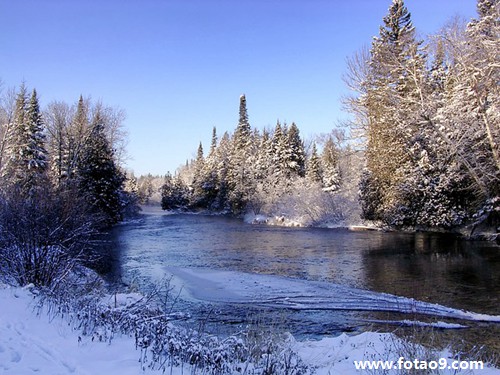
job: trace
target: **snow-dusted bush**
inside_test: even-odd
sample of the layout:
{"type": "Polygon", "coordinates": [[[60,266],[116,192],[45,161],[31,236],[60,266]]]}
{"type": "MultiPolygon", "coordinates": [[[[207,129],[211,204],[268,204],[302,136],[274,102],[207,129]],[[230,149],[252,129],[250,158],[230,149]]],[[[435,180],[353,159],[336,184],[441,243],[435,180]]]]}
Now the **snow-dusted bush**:
{"type": "MultiPolygon", "coordinates": [[[[259,210],[253,210],[254,215],[258,213],[271,219],[267,221],[271,224],[281,225],[316,226],[333,226],[350,224],[359,221],[359,206],[356,195],[351,194],[350,190],[342,187],[337,191],[333,193],[324,189],[320,183],[315,183],[303,178],[295,180],[294,184],[288,188],[288,191],[282,189],[281,194],[273,193],[264,194],[263,192],[257,196],[259,210]]],[[[254,204],[249,206],[253,208],[254,204]]]]}
{"type": "Polygon", "coordinates": [[[167,288],[162,290],[156,289],[148,295],[124,294],[106,295],[102,288],[92,288],[91,292],[84,284],[75,289],[41,290],[38,307],[40,313],[46,311],[53,316],[58,315],[65,317],[73,327],[81,332],[81,337],[86,336],[94,340],[111,342],[116,335],[127,335],[134,338],[141,366],[162,371],[180,367],[193,374],[283,374],[296,375],[307,374],[313,371],[305,366],[299,357],[290,347],[289,336],[277,333],[259,324],[253,325],[237,334],[225,337],[220,337],[186,327],[175,321],[177,315],[172,313],[172,305],[168,309],[164,294],[169,292],[168,283],[167,288]]]}
{"type": "Polygon", "coordinates": [[[14,188],[6,194],[0,195],[0,268],[2,276],[22,286],[29,284],[51,287],[62,282],[72,269],[84,259],[88,258],[91,238],[94,233],[94,218],[85,211],[86,205],[70,190],[66,191],[54,192],[48,187],[39,187],[27,196],[14,188]]]}

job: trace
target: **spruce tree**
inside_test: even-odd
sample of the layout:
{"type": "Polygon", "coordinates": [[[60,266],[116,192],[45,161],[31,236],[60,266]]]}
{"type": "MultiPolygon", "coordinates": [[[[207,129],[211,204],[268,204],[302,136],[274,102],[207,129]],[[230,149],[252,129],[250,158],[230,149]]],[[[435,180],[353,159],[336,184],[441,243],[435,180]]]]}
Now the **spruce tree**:
{"type": "Polygon", "coordinates": [[[400,205],[399,188],[408,176],[412,168],[411,158],[407,151],[418,129],[420,99],[422,95],[420,83],[424,74],[425,59],[421,53],[420,42],[416,40],[414,28],[411,21],[411,16],[402,0],[393,0],[378,36],[374,39],[370,53],[370,60],[367,75],[363,83],[363,90],[365,94],[360,97],[359,103],[367,117],[367,128],[366,132],[367,144],[366,154],[367,162],[367,172],[364,176],[361,200],[378,198],[378,202],[364,202],[363,207],[370,207],[370,214],[363,212],[366,219],[381,219],[392,223],[394,214],[400,205]],[[374,192],[378,193],[364,195],[363,192],[374,192]]]}
{"type": "Polygon", "coordinates": [[[322,180],[323,190],[332,193],[336,192],[339,189],[341,180],[339,164],[339,152],[333,140],[330,136],[324,146],[321,158],[322,172],[322,180]]]}
{"type": "Polygon", "coordinates": [[[9,142],[7,164],[4,170],[4,179],[10,186],[15,187],[25,196],[28,196],[33,189],[47,182],[45,179],[48,165],[48,159],[47,152],[45,148],[45,141],[44,126],[37,95],[36,90],[33,90],[32,95],[28,101],[28,97],[26,87],[22,85],[17,97],[14,115],[12,136],[9,142]]]}
{"type": "Polygon", "coordinates": [[[171,173],[166,173],[163,184],[161,188],[161,205],[163,210],[172,210],[182,208],[186,208],[189,202],[189,195],[187,186],[183,183],[181,179],[177,176],[172,177],[171,173]]]}
{"type": "Polygon", "coordinates": [[[22,84],[17,95],[15,105],[12,121],[10,136],[7,142],[7,150],[5,164],[2,175],[4,182],[8,185],[15,185],[18,181],[22,179],[23,174],[25,168],[22,156],[25,147],[26,137],[25,131],[26,129],[26,122],[27,92],[26,86],[22,84]]]}
{"type": "Polygon", "coordinates": [[[122,214],[120,195],[125,178],[123,174],[119,169],[114,160],[114,154],[106,137],[105,132],[105,125],[99,109],[94,116],[91,126],[91,131],[78,160],[78,164],[77,173],[80,191],[85,197],[93,211],[101,216],[104,225],[110,225],[120,221],[122,214]]]}
{"type": "Polygon", "coordinates": [[[288,178],[299,177],[305,177],[305,152],[303,142],[300,136],[299,130],[296,124],[293,121],[287,133],[287,163],[289,172],[288,174],[288,178]]]}
{"type": "Polygon", "coordinates": [[[230,190],[232,186],[230,172],[231,174],[231,159],[232,149],[231,140],[228,132],[224,132],[222,137],[216,150],[216,179],[217,183],[216,188],[217,193],[212,206],[215,210],[225,211],[230,209],[230,190]]]}
{"type": "Polygon", "coordinates": [[[214,155],[217,147],[217,131],[215,125],[212,130],[211,147],[210,145],[209,157],[214,155]]]}
{"type": "Polygon", "coordinates": [[[24,156],[26,160],[27,168],[27,180],[26,182],[29,187],[33,187],[42,183],[46,183],[48,164],[48,156],[45,147],[45,138],[43,121],[36,90],[33,90],[27,109],[26,116],[27,146],[24,152],[24,156]]]}
{"type": "Polygon", "coordinates": [[[245,95],[241,95],[239,109],[239,121],[232,139],[231,166],[229,175],[228,175],[230,187],[230,198],[232,207],[235,212],[242,212],[246,205],[247,199],[252,189],[251,185],[251,167],[250,162],[252,154],[252,140],[251,127],[248,118],[246,99],[245,95]]]}
{"type": "Polygon", "coordinates": [[[197,156],[194,162],[194,168],[192,184],[192,201],[191,205],[195,207],[206,207],[206,200],[204,187],[205,181],[205,159],[203,153],[203,147],[201,141],[197,151],[197,156]]]}
{"type": "Polygon", "coordinates": [[[285,181],[287,169],[286,162],[286,124],[282,125],[279,120],[277,120],[272,139],[271,148],[272,152],[271,177],[272,181],[272,185],[276,186],[285,181]]]}
{"type": "Polygon", "coordinates": [[[250,139],[251,132],[251,128],[248,117],[246,98],[244,94],[240,96],[239,113],[239,119],[237,128],[236,128],[234,137],[235,141],[235,148],[242,150],[248,148],[250,139]]]}
{"type": "Polygon", "coordinates": [[[311,155],[308,161],[306,173],[308,180],[314,183],[321,183],[322,181],[321,163],[317,151],[317,147],[314,141],[312,145],[311,155]]]}

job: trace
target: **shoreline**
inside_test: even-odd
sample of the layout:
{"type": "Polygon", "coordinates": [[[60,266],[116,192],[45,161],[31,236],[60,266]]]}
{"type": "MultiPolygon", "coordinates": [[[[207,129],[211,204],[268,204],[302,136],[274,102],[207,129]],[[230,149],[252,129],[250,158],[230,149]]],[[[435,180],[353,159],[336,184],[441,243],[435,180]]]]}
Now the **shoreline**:
{"type": "Polygon", "coordinates": [[[284,216],[272,216],[250,213],[237,215],[229,212],[216,212],[208,210],[198,210],[198,211],[186,209],[168,210],[162,210],[160,205],[143,205],[139,214],[177,214],[231,217],[252,225],[263,225],[289,227],[308,228],[343,229],[351,231],[372,231],[389,232],[412,233],[437,233],[448,234],[472,241],[484,241],[496,243],[500,246],[500,233],[494,231],[495,227],[485,227],[480,224],[469,224],[453,228],[429,227],[400,227],[390,226],[377,222],[364,221],[354,224],[342,222],[335,223],[327,222],[310,225],[303,225],[300,220],[288,218],[284,216]]]}

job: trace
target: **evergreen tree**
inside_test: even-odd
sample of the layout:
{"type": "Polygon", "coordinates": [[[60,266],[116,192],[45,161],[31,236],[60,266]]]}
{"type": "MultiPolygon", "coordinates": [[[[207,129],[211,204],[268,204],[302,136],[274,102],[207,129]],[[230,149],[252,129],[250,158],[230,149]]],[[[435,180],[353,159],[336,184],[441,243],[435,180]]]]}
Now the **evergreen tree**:
{"type": "Polygon", "coordinates": [[[140,200],[139,192],[138,183],[137,179],[133,173],[127,173],[124,180],[123,189],[121,193],[122,210],[125,217],[135,216],[140,210],[139,206],[140,200]]]}
{"type": "Polygon", "coordinates": [[[380,219],[391,222],[394,212],[398,210],[401,200],[398,189],[412,171],[412,162],[407,150],[411,145],[418,129],[419,118],[422,94],[421,85],[424,74],[425,60],[421,52],[421,42],[416,40],[410,14],[404,4],[403,0],[393,0],[378,37],[373,40],[368,72],[363,84],[364,95],[359,98],[358,104],[363,107],[367,117],[367,148],[366,152],[368,173],[364,177],[361,199],[372,199],[377,196],[378,202],[367,202],[364,206],[371,207],[369,216],[365,211],[365,218],[380,219]],[[363,191],[378,191],[376,195],[364,196],[363,191]],[[369,187],[373,182],[379,186],[369,187]]]}
{"type": "Polygon", "coordinates": [[[22,84],[17,95],[15,103],[15,107],[12,120],[12,130],[7,141],[7,148],[5,164],[3,171],[3,178],[4,182],[10,185],[15,184],[23,178],[25,166],[22,156],[25,145],[26,136],[25,132],[26,128],[25,124],[26,120],[27,94],[26,86],[22,84]]]}
{"type": "Polygon", "coordinates": [[[209,157],[213,157],[215,154],[215,153],[217,146],[217,133],[215,125],[212,130],[211,147],[210,145],[209,157]]]}
{"type": "Polygon", "coordinates": [[[8,184],[17,188],[25,195],[29,195],[32,190],[43,183],[47,183],[46,178],[46,174],[48,165],[47,156],[47,152],[45,148],[45,141],[44,126],[38,100],[36,90],[33,90],[32,94],[29,100],[26,92],[26,88],[23,84],[17,97],[14,116],[13,133],[10,142],[7,164],[4,173],[4,177],[8,184]]]}
{"type": "Polygon", "coordinates": [[[217,141],[217,135],[216,128],[213,126],[211,145],[209,153],[205,160],[203,170],[201,171],[202,179],[202,186],[204,194],[204,206],[210,209],[214,209],[214,203],[218,194],[218,177],[217,168],[218,164],[217,141]]]}
{"type": "Polygon", "coordinates": [[[29,170],[33,170],[33,175],[44,175],[48,166],[47,156],[47,152],[45,148],[45,141],[44,126],[42,116],[40,109],[36,90],[33,90],[33,92],[27,108],[27,122],[28,142],[26,152],[27,164],[29,170]]]}
{"type": "Polygon", "coordinates": [[[144,176],[140,176],[138,180],[138,186],[139,202],[142,204],[149,204],[150,202],[151,197],[153,196],[154,192],[153,182],[154,178],[151,174],[148,174],[144,176]]]}
{"type": "Polygon", "coordinates": [[[230,135],[226,132],[222,136],[216,151],[216,182],[217,180],[216,191],[217,193],[211,208],[217,210],[225,211],[230,209],[230,203],[229,199],[231,184],[230,179],[231,157],[232,149],[230,135]]]}
{"type": "Polygon", "coordinates": [[[286,134],[287,128],[285,123],[283,127],[278,119],[275,127],[272,139],[271,150],[272,154],[271,175],[271,183],[274,187],[286,181],[287,168],[286,151],[286,134]]]}
{"type": "Polygon", "coordinates": [[[232,150],[230,162],[231,163],[230,172],[228,176],[230,187],[230,200],[234,211],[239,212],[243,211],[246,205],[247,199],[252,189],[251,182],[252,175],[250,161],[252,154],[252,136],[250,122],[249,124],[245,95],[240,96],[239,115],[239,121],[232,140],[232,150]]]}
{"type": "Polygon", "coordinates": [[[271,170],[272,166],[272,139],[268,131],[264,130],[257,144],[257,150],[256,164],[254,170],[254,178],[257,183],[263,183],[266,179],[271,170]]]}
{"type": "Polygon", "coordinates": [[[113,152],[107,139],[105,133],[105,125],[99,111],[97,111],[93,119],[89,136],[79,159],[77,172],[80,192],[86,197],[87,201],[94,212],[101,215],[104,225],[110,225],[116,223],[121,219],[122,211],[120,196],[125,178],[123,174],[116,165],[113,152]]]}
{"type": "Polygon", "coordinates": [[[205,191],[204,187],[205,181],[205,159],[204,159],[202,143],[200,142],[197,152],[197,156],[194,162],[194,168],[192,184],[192,201],[191,205],[195,207],[205,207],[207,202],[206,201],[205,191]]]}
{"type": "Polygon", "coordinates": [[[305,177],[305,152],[303,142],[300,137],[299,130],[296,124],[293,121],[287,133],[287,156],[288,174],[288,178],[295,177],[305,177]]]}
{"type": "Polygon", "coordinates": [[[340,187],[340,183],[341,179],[339,165],[339,152],[333,141],[332,137],[329,137],[326,142],[324,146],[321,158],[322,172],[322,180],[323,190],[332,193],[336,192],[340,187]]]}
{"type": "Polygon", "coordinates": [[[182,180],[179,176],[172,177],[168,172],[164,179],[164,182],[161,188],[161,205],[163,210],[171,210],[175,209],[184,208],[189,204],[189,190],[182,180]]]}
{"type": "Polygon", "coordinates": [[[240,95],[239,114],[239,120],[237,128],[236,128],[234,137],[235,143],[235,147],[240,150],[244,150],[250,146],[249,141],[250,143],[251,128],[248,117],[246,99],[245,95],[240,95]]]}
{"type": "Polygon", "coordinates": [[[307,165],[306,176],[308,180],[314,183],[322,183],[322,176],[321,165],[319,157],[317,151],[316,143],[314,141],[312,145],[311,155],[307,165]]]}

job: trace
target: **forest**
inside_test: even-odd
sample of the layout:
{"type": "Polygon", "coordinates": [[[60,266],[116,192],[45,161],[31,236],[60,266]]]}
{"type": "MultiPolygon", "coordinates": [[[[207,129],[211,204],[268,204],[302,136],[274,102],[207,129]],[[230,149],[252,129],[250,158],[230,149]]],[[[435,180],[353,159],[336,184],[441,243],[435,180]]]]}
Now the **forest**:
{"type": "Polygon", "coordinates": [[[122,113],[117,110],[81,97],[74,106],[63,102],[50,103],[45,110],[41,111],[36,89],[30,93],[24,84],[16,91],[10,91],[4,97],[1,115],[0,142],[0,267],[3,272],[3,277],[20,285],[55,286],[78,264],[90,264],[97,232],[117,223],[126,215],[137,210],[137,199],[133,192],[126,192],[126,177],[120,165],[119,159],[123,144],[122,113]]]}
{"type": "Polygon", "coordinates": [[[400,229],[460,230],[468,236],[487,231],[494,239],[498,231],[500,206],[500,108],[499,5],[497,1],[478,0],[478,17],[468,22],[454,18],[436,34],[420,40],[404,1],[393,1],[370,48],[361,49],[348,60],[344,79],[351,93],[342,100],[351,120],[329,133],[308,141],[302,138],[297,124],[277,122],[274,129],[259,129],[250,125],[246,96],[240,96],[238,124],[233,134],[226,132],[219,137],[214,126],[210,148],[206,154],[200,142],[196,158],[163,177],[144,176],[136,177],[124,167],[126,136],[123,111],[82,97],[74,105],[56,100],[41,110],[36,90],[29,91],[25,84],[2,93],[0,116],[0,243],[2,268],[20,283],[51,284],[59,275],[44,272],[40,262],[69,264],[88,256],[95,233],[118,222],[139,209],[139,204],[157,201],[163,209],[200,211],[245,216],[251,221],[285,225],[320,226],[345,226],[360,223],[400,229]]]}
{"type": "MultiPolygon", "coordinates": [[[[412,327],[410,337],[349,329],[333,340],[296,342],[284,320],[271,323],[265,309],[252,325],[236,325],[239,333],[225,337],[203,332],[210,313],[195,330],[179,321],[191,319],[184,304],[179,314],[171,309],[184,297],[175,293],[175,276],[145,292],[136,283],[139,276],[128,284],[122,279],[114,286],[94,269],[107,250],[103,240],[118,225],[136,216],[144,205],[157,205],[174,212],[231,215],[252,223],[291,226],[347,227],[355,225],[377,229],[458,232],[469,238],[491,239],[494,256],[487,257],[488,248],[459,258],[488,275],[487,283],[458,285],[469,293],[473,284],[494,294],[494,271],[483,265],[495,264],[500,236],[500,0],[477,0],[477,18],[467,21],[455,17],[433,36],[420,37],[403,0],[392,0],[377,37],[348,59],[344,79],[350,93],[342,101],[349,119],[328,133],[304,140],[298,124],[278,121],[272,129],[252,126],[245,94],[239,97],[238,121],[233,132],[218,133],[213,126],[211,143],[206,150],[200,142],[195,157],[165,176],[136,176],[126,169],[125,111],[81,95],[74,103],[54,101],[41,108],[39,93],[22,82],[18,88],[0,90],[0,299],[3,307],[0,328],[0,342],[1,368],[26,364],[31,372],[48,363],[58,365],[66,374],[80,370],[69,365],[68,357],[79,357],[80,365],[96,365],[100,374],[112,368],[183,373],[224,374],[330,374],[333,366],[342,373],[354,373],[353,359],[410,358],[476,359],[498,366],[498,356],[488,357],[499,347],[495,328],[500,316],[476,313],[390,294],[353,288],[320,280],[302,280],[284,275],[260,275],[246,271],[176,268],[193,280],[192,289],[251,298],[228,300],[246,310],[268,296],[267,302],[284,310],[300,309],[302,299],[321,303],[303,309],[328,315],[335,310],[379,311],[410,314],[410,319],[387,321],[388,327],[412,327]],[[421,332],[437,333],[456,328],[465,336],[467,326],[423,318],[461,319],[478,323],[479,336],[493,336],[491,348],[474,343],[473,349],[451,347],[435,350],[411,341],[421,332]],[[110,352],[112,340],[120,353],[110,352]]],[[[392,274],[394,280],[412,271],[425,282],[420,270],[446,253],[433,248],[433,257],[394,269],[405,256],[385,256],[398,259],[387,268],[372,263],[373,275],[392,274]]],[[[159,239],[170,216],[156,214],[160,228],[145,228],[146,235],[138,240],[141,247],[147,235],[159,239]]],[[[452,265],[445,275],[452,275],[450,283],[461,284],[459,276],[472,279],[469,269],[452,265]]],[[[476,307],[478,289],[469,295],[439,290],[450,301],[468,297],[476,307]]],[[[168,269],[159,260],[170,250],[160,244],[151,272],[168,269]]],[[[370,243],[386,233],[362,232],[370,243]]],[[[174,246],[184,260],[189,246],[181,247],[177,241],[174,246]]],[[[351,273],[354,266],[340,261],[339,268],[351,273]]],[[[362,320],[375,331],[380,320],[362,320]]],[[[341,251],[351,257],[373,258],[355,250],[354,254],[341,251]]],[[[288,237],[284,236],[281,245],[289,255],[288,237]]],[[[435,246],[422,240],[421,252],[435,246]]],[[[370,266],[358,268],[359,273],[370,273],[370,266]]],[[[431,336],[429,346],[437,345],[436,336],[431,336]]],[[[246,228],[263,229],[238,223],[246,228]]]]}
{"type": "Polygon", "coordinates": [[[277,122],[275,129],[260,130],[250,126],[245,95],[240,97],[239,122],[233,134],[225,133],[218,141],[215,127],[208,155],[204,156],[203,147],[199,145],[196,159],[188,161],[173,176],[168,174],[161,188],[163,209],[187,208],[243,214],[247,213],[285,220],[302,225],[341,225],[363,221],[395,228],[446,229],[467,228],[468,234],[473,234],[478,226],[495,230],[499,223],[500,201],[500,158],[499,153],[500,127],[499,2],[482,0],[478,2],[478,18],[467,23],[454,18],[436,34],[424,40],[418,38],[410,13],[401,0],[393,2],[370,48],[362,49],[348,60],[345,81],[351,91],[344,99],[345,108],[351,115],[351,120],[344,126],[305,144],[295,123],[288,125],[277,122]]]}

